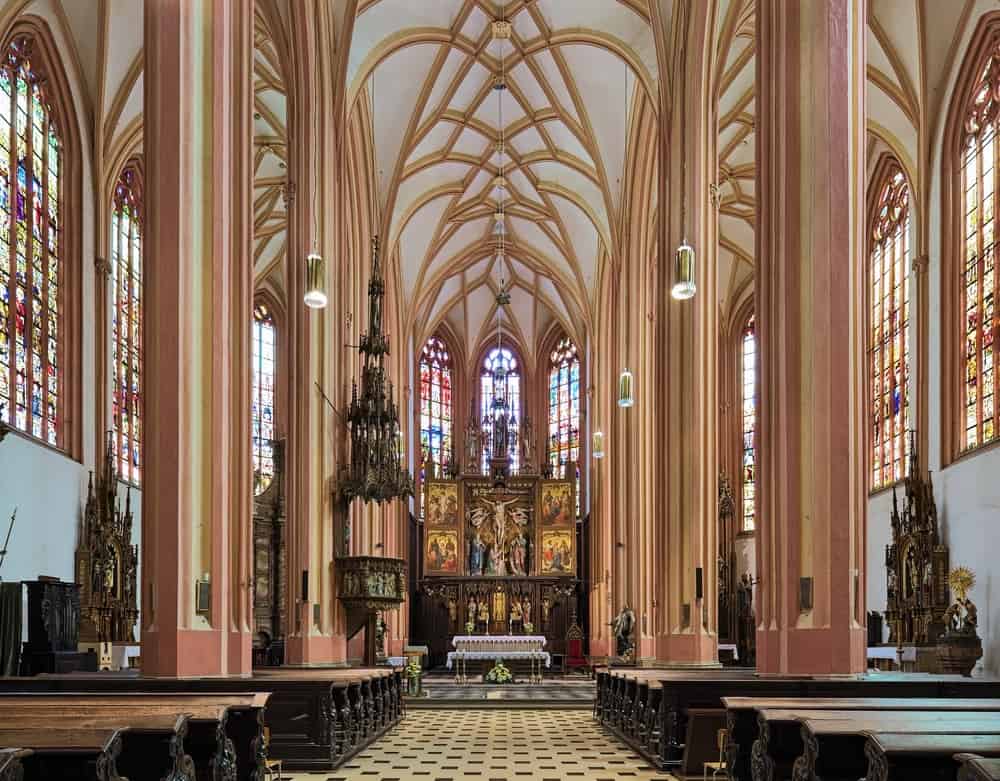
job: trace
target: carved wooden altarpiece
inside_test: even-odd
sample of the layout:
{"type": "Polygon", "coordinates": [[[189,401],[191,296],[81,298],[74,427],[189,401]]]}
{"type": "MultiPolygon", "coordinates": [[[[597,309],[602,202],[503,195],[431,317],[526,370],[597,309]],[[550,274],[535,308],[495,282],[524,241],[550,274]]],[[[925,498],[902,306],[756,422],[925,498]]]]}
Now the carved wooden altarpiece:
{"type": "Polygon", "coordinates": [[[925,479],[918,474],[915,452],[911,446],[910,476],[904,480],[904,496],[901,508],[894,488],[891,520],[892,540],[886,549],[887,605],[885,617],[890,629],[889,643],[898,646],[934,646],[944,629],[943,616],[949,605],[947,577],[949,564],[948,548],[940,542],[938,518],[930,475],[925,479]]]}
{"type": "Polygon", "coordinates": [[[138,547],[132,544],[133,515],[131,509],[131,488],[127,492],[123,511],[117,495],[118,482],[113,441],[109,438],[102,470],[95,481],[91,472],[80,538],[75,557],[76,582],[80,584],[80,643],[110,642],[115,643],[135,643],[135,625],[138,619],[137,588],[138,547]]]}

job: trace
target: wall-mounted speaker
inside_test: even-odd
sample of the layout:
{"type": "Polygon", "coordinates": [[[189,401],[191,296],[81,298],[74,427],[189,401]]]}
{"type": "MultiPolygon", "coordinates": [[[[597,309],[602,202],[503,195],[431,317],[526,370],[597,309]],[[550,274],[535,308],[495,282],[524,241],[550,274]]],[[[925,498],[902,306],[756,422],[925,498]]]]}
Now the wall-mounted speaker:
{"type": "Polygon", "coordinates": [[[696,580],[696,599],[703,599],[703,570],[701,567],[697,567],[695,572],[696,580]]]}

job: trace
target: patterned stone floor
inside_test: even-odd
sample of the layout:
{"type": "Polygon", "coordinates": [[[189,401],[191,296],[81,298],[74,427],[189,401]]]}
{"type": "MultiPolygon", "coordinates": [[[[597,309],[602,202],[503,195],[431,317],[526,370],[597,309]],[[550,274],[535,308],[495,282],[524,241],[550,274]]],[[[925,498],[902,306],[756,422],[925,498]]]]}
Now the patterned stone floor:
{"type": "Polygon", "coordinates": [[[439,710],[410,710],[400,725],[377,743],[333,773],[295,774],[282,778],[301,781],[458,781],[465,779],[476,781],[616,781],[622,779],[674,779],[671,775],[658,772],[614,738],[604,733],[587,712],[580,710],[500,710],[443,709],[439,710]]]}

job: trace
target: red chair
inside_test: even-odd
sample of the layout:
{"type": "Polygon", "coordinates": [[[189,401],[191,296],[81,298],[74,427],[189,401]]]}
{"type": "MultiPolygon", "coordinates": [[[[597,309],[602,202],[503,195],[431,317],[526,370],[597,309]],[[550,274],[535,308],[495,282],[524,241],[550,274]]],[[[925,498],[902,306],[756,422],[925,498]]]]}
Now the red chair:
{"type": "Polygon", "coordinates": [[[567,634],[566,643],[566,658],[565,662],[566,668],[570,670],[581,669],[585,671],[589,671],[590,665],[589,660],[583,655],[583,633],[581,628],[574,622],[571,626],[567,634]]]}

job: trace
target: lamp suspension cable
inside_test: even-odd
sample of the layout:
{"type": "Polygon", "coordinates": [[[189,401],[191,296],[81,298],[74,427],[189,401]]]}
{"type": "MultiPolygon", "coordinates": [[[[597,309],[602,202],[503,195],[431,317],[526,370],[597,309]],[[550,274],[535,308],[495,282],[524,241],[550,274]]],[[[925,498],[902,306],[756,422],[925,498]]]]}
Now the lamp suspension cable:
{"type": "MultiPolygon", "coordinates": [[[[686,153],[686,133],[682,123],[680,127],[682,168],[680,180],[681,192],[681,212],[680,216],[682,240],[675,253],[675,280],[671,290],[672,298],[679,300],[691,299],[696,293],[695,268],[695,254],[693,249],[688,243],[686,237],[686,206],[687,202],[686,179],[687,158],[686,153]]],[[[681,67],[686,70],[687,66],[688,35],[688,16],[685,10],[681,67]]],[[[681,110],[686,112],[686,74],[682,73],[681,84],[681,110]]]]}
{"type": "MultiPolygon", "coordinates": [[[[619,207],[620,221],[620,255],[618,272],[620,280],[621,270],[624,264],[626,228],[624,216],[625,212],[625,162],[627,158],[628,136],[628,63],[624,62],[624,99],[623,103],[624,137],[624,147],[621,174],[620,202],[619,207]]],[[[620,408],[628,408],[634,406],[634,379],[630,370],[626,367],[621,373],[619,377],[618,398],[617,403],[620,408]]],[[[628,307],[626,307],[625,328],[625,349],[627,353],[629,341],[629,326],[628,307]]],[[[603,457],[603,435],[602,435],[600,451],[603,457]]],[[[598,452],[596,438],[594,444],[595,455],[598,452]]]]}
{"type": "MultiPolygon", "coordinates": [[[[321,166],[314,163],[312,181],[313,186],[312,199],[312,225],[311,250],[306,257],[306,271],[305,290],[303,296],[303,302],[309,309],[322,309],[326,307],[328,302],[326,291],[326,277],[325,266],[322,256],[319,252],[318,238],[319,228],[318,195],[321,166]]],[[[319,112],[314,110],[313,133],[313,140],[314,148],[318,153],[320,132],[319,125],[319,112]]]]}

